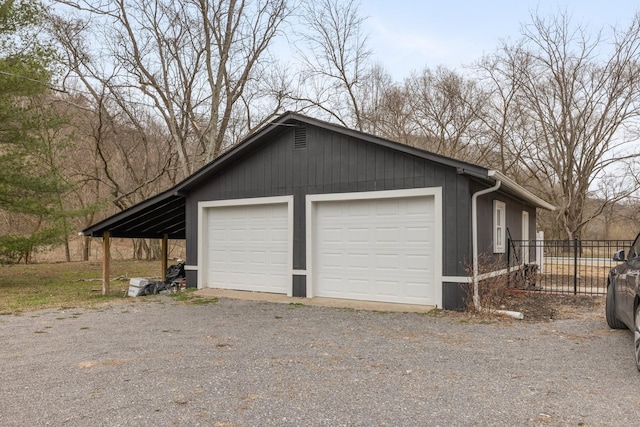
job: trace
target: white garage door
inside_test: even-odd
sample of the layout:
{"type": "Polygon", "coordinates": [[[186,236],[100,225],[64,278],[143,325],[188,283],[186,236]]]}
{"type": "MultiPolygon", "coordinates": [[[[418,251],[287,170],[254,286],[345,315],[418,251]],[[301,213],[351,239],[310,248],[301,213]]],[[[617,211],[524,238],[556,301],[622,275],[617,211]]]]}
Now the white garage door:
{"type": "Polygon", "coordinates": [[[315,202],[314,247],[314,292],[315,296],[401,303],[434,305],[441,303],[435,300],[436,286],[442,285],[435,282],[435,269],[436,233],[440,231],[435,229],[435,204],[433,196],[419,197],[315,202]]]}
{"type": "Polygon", "coordinates": [[[205,286],[218,288],[278,293],[287,293],[290,281],[288,267],[289,252],[288,237],[288,210],[287,203],[213,207],[207,208],[207,273],[205,286]]]}

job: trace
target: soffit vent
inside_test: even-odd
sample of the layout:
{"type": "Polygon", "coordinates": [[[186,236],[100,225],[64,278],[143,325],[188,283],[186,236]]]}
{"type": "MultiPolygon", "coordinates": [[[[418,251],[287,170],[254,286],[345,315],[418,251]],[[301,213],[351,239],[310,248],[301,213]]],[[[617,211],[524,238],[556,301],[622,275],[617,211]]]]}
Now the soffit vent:
{"type": "Polygon", "coordinates": [[[306,127],[298,127],[294,128],[294,149],[298,150],[302,150],[307,148],[307,131],[306,127]]]}

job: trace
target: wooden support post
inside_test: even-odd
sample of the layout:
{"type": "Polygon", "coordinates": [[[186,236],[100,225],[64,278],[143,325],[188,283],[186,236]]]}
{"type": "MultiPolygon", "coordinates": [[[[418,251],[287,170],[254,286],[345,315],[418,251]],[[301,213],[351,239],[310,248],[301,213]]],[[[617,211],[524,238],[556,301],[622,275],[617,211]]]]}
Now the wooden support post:
{"type": "Polygon", "coordinates": [[[102,295],[106,295],[109,293],[110,281],[110,258],[111,260],[110,251],[110,232],[106,230],[103,234],[103,258],[102,281],[102,295]]]}
{"type": "Polygon", "coordinates": [[[168,259],[168,234],[164,234],[162,240],[161,250],[162,272],[162,282],[166,281],[167,277],[168,259]]]}

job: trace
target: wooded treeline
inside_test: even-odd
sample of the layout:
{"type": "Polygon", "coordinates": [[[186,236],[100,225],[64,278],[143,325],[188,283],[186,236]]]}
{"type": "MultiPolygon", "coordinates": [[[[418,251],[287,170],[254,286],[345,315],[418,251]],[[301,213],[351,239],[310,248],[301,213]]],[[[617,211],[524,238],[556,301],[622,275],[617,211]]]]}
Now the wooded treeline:
{"type": "MultiPolygon", "coordinates": [[[[515,41],[501,43],[494,51],[459,69],[426,66],[397,82],[376,59],[364,27],[365,20],[355,0],[54,0],[0,0],[0,261],[28,261],[35,250],[63,244],[70,259],[69,237],[92,223],[143,200],[175,184],[283,111],[296,111],[427,150],[499,170],[557,207],[557,211],[541,214],[537,222],[548,238],[630,238],[640,226],[638,214],[638,117],[640,113],[640,16],[630,17],[628,25],[615,28],[592,28],[573,23],[569,12],[560,10],[552,16],[532,15],[515,41]]],[[[136,256],[152,257],[156,248],[145,241],[136,241],[136,256]]]]}

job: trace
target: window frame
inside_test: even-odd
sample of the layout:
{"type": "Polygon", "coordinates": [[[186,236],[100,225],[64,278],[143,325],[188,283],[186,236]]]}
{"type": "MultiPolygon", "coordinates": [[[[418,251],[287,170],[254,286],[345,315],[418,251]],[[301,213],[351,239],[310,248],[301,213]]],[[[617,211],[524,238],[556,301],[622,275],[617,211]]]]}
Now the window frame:
{"type": "Polygon", "coordinates": [[[506,203],[498,200],[493,200],[493,253],[506,253],[506,203]]]}

